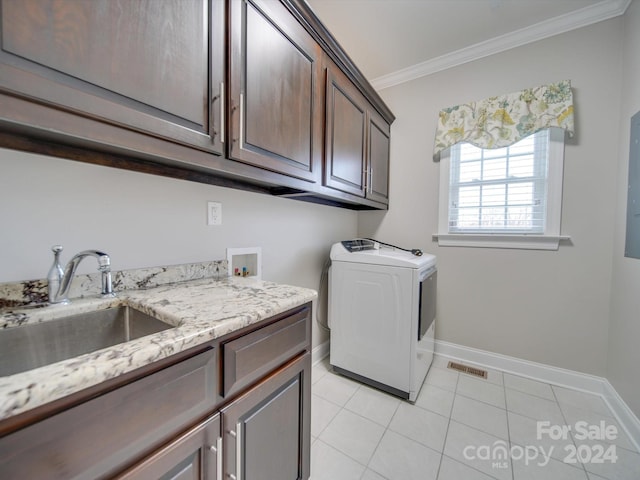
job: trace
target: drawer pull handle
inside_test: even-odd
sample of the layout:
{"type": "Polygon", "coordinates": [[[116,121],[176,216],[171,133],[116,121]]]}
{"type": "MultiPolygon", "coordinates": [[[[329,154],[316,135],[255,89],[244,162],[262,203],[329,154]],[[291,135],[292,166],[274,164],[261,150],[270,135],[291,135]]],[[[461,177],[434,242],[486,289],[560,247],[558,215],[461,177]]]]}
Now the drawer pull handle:
{"type": "Polygon", "coordinates": [[[215,478],[219,479],[223,479],[222,470],[222,463],[223,459],[222,454],[222,439],[220,436],[216,441],[216,445],[210,445],[208,448],[211,453],[216,455],[216,476],[215,478]]]}
{"type": "Polygon", "coordinates": [[[220,140],[223,144],[225,141],[225,89],[224,82],[220,82],[220,91],[219,95],[220,99],[220,140]]]}
{"type": "Polygon", "coordinates": [[[242,453],[241,455],[242,449],[242,425],[239,421],[236,425],[236,472],[237,480],[242,480],[243,477],[241,469],[242,469],[242,453]]]}
{"type": "Polygon", "coordinates": [[[225,119],[224,115],[225,111],[225,100],[224,83],[221,82],[219,94],[211,96],[211,110],[210,114],[211,124],[210,134],[212,138],[219,134],[217,133],[215,126],[215,117],[213,111],[215,102],[219,101],[220,105],[219,109],[220,117],[220,142],[224,144],[225,130],[225,119]]]}
{"type": "Polygon", "coordinates": [[[242,425],[239,421],[236,426],[237,427],[235,431],[231,430],[227,430],[228,434],[236,439],[236,449],[235,453],[236,459],[236,475],[229,474],[228,473],[229,477],[235,480],[242,480],[242,475],[241,471],[242,465],[242,457],[241,453],[242,449],[242,442],[241,433],[242,425]]]}
{"type": "Polygon", "coordinates": [[[217,455],[216,460],[216,478],[222,480],[223,478],[223,471],[222,467],[223,461],[223,451],[222,437],[218,437],[216,444],[217,446],[216,451],[217,455]]]}
{"type": "Polygon", "coordinates": [[[241,149],[244,148],[244,142],[245,144],[244,135],[244,94],[240,92],[239,101],[239,146],[241,149]]]}

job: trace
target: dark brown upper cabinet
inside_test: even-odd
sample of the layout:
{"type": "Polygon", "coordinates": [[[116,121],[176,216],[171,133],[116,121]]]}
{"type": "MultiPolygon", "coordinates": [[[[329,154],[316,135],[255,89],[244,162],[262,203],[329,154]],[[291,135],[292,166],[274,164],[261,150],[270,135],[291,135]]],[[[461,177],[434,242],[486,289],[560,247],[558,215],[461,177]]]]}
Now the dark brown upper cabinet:
{"type": "Polygon", "coordinates": [[[370,199],[381,203],[388,204],[389,198],[389,174],[390,152],[390,125],[374,109],[368,108],[367,149],[367,170],[368,178],[366,183],[367,187],[366,193],[366,197],[370,199]]]}
{"type": "MultiPolygon", "coordinates": [[[[223,113],[225,19],[224,0],[161,1],[156,2],[96,0],[1,0],[0,89],[54,108],[59,112],[70,112],[82,117],[150,135],[219,155],[223,154],[223,113]]],[[[126,131],[110,137],[106,132],[84,132],[73,125],[62,114],[54,129],[71,136],[85,136],[92,140],[144,151],[144,146],[134,146],[126,131]]],[[[37,123],[39,119],[29,119],[26,111],[21,119],[17,113],[11,121],[37,123]]],[[[42,118],[42,129],[51,129],[42,118]]]]}
{"type": "Polygon", "coordinates": [[[270,0],[232,0],[230,28],[230,139],[229,158],[276,172],[312,182],[319,181],[322,157],[322,116],[323,106],[321,48],[281,3],[270,0]]]}
{"type": "Polygon", "coordinates": [[[384,209],[388,206],[389,126],[395,117],[304,0],[0,0],[0,146],[97,164],[356,209],[384,209]]]}
{"type": "Polygon", "coordinates": [[[332,64],[328,64],[326,71],[326,100],[325,161],[325,185],[337,190],[366,198],[384,204],[388,204],[388,190],[390,126],[348,78],[332,64]]]}
{"type": "Polygon", "coordinates": [[[361,196],[365,194],[366,140],[365,136],[366,128],[366,101],[360,93],[337,69],[327,68],[326,108],[326,152],[325,185],[349,193],[361,196]]]}

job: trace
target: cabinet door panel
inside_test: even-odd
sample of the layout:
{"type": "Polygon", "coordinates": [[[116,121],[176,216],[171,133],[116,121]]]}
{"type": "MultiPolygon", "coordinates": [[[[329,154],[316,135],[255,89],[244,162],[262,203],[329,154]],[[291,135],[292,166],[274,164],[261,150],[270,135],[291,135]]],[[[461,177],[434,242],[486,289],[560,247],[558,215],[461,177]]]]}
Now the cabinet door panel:
{"type": "Polygon", "coordinates": [[[299,415],[292,415],[291,411],[299,411],[301,385],[298,379],[294,379],[280,391],[275,394],[243,421],[244,436],[244,447],[248,453],[245,458],[245,478],[257,478],[262,475],[266,478],[274,478],[291,479],[298,478],[298,471],[300,419],[299,415]],[[272,448],[266,449],[262,447],[277,438],[272,448]]]}
{"type": "Polygon", "coordinates": [[[320,107],[318,81],[320,77],[319,48],[303,28],[294,21],[279,2],[237,0],[232,3],[231,93],[233,108],[231,158],[278,172],[304,179],[315,181],[320,156],[321,122],[318,116],[320,107]]]}
{"type": "Polygon", "coordinates": [[[310,354],[307,353],[279,371],[222,410],[222,420],[224,444],[225,473],[247,480],[274,479],[284,480],[305,479],[309,477],[310,425],[308,410],[310,406],[310,354]]]}
{"type": "Polygon", "coordinates": [[[222,0],[171,2],[92,0],[2,0],[2,49],[0,61],[18,70],[6,69],[0,85],[72,110],[221,153],[220,138],[211,138],[220,121],[220,106],[216,104],[219,86],[223,78],[224,6],[222,0]],[[34,74],[27,83],[20,70],[34,74]],[[63,87],[71,87],[78,94],[71,97],[63,87]]]}
{"type": "Polygon", "coordinates": [[[364,197],[365,147],[366,111],[364,99],[341,73],[328,68],[327,73],[326,111],[326,155],[325,184],[330,187],[364,197]]]}
{"type": "Polygon", "coordinates": [[[369,170],[369,177],[367,193],[366,194],[367,198],[388,204],[389,158],[390,160],[390,127],[375,111],[369,111],[369,140],[368,144],[369,170]]]}
{"type": "Polygon", "coordinates": [[[144,480],[153,478],[163,480],[222,480],[217,477],[219,460],[218,453],[220,446],[220,414],[216,415],[186,432],[175,440],[135,466],[115,478],[119,480],[144,480]]]}
{"type": "Polygon", "coordinates": [[[303,168],[309,169],[311,160],[309,156],[311,150],[312,114],[313,59],[309,57],[278,30],[264,17],[253,8],[247,8],[247,30],[250,34],[247,39],[246,54],[246,80],[245,97],[246,129],[244,141],[247,145],[258,149],[262,149],[293,161],[300,161],[303,168]]]}

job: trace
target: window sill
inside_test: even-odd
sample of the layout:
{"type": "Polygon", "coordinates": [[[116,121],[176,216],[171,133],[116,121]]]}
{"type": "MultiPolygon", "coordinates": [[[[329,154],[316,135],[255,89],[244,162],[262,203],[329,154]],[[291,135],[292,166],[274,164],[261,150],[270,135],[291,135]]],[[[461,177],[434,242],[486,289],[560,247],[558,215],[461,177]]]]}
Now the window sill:
{"type": "Polygon", "coordinates": [[[433,234],[433,240],[437,240],[439,246],[455,246],[489,248],[520,249],[545,250],[558,250],[560,242],[570,242],[571,238],[567,236],[539,235],[515,235],[493,234],[433,234]]]}

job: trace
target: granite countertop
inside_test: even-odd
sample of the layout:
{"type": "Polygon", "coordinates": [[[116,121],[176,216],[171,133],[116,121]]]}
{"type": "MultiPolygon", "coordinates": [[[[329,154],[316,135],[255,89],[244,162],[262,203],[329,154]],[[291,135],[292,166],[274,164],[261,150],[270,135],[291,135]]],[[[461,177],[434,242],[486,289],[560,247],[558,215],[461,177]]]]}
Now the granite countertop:
{"type": "Polygon", "coordinates": [[[315,299],[317,295],[315,290],[240,277],[225,277],[221,279],[203,279],[163,285],[143,290],[123,290],[114,298],[84,298],[73,300],[70,305],[58,305],[39,308],[17,308],[0,310],[0,329],[16,327],[25,323],[42,322],[69,315],[122,305],[127,305],[156,317],[176,327],[138,339],[18,374],[0,377],[0,420],[16,415],[157,361],[260,321],[315,299]]]}

